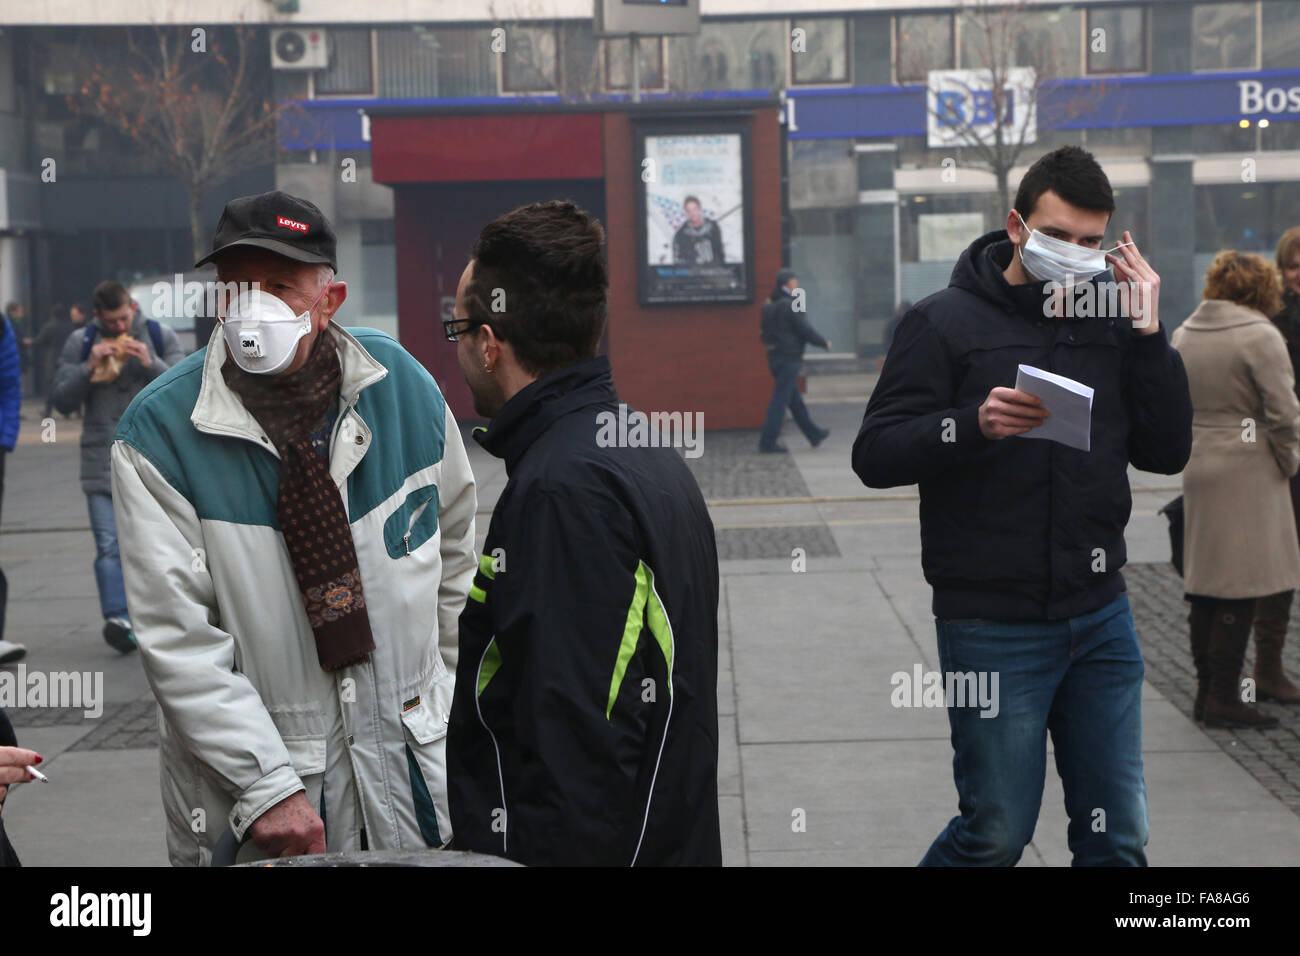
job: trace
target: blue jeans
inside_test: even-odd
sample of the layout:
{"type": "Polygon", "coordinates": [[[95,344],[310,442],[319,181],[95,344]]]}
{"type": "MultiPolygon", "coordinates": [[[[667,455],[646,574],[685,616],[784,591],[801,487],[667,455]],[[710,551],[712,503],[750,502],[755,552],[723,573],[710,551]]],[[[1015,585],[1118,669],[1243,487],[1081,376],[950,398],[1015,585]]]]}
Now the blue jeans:
{"type": "Polygon", "coordinates": [[[129,619],[120,558],[112,499],[110,495],[100,494],[87,494],[89,514],[96,549],[94,569],[103,617],[129,619]]]}
{"type": "Polygon", "coordinates": [[[1046,733],[1051,732],[1069,820],[1067,837],[1074,865],[1147,865],[1148,810],[1142,763],[1141,700],[1144,666],[1126,593],[1096,612],[1061,621],[936,620],[940,665],[944,674],[975,671],[998,675],[998,714],[982,718],[978,708],[948,706],[959,811],[930,847],[920,865],[1015,865],[1034,833],[1045,783],[1046,733]]]}
{"type": "Polygon", "coordinates": [[[774,388],[760,436],[760,448],[772,448],[777,442],[787,407],[792,414],[796,423],[808,440],[812,443],[820,434],[820,430],[812,421],[797,386],[799,373],[802,367],[802,360],[775,358],[769,353],[769,367],[775,380],[774,388]]]}

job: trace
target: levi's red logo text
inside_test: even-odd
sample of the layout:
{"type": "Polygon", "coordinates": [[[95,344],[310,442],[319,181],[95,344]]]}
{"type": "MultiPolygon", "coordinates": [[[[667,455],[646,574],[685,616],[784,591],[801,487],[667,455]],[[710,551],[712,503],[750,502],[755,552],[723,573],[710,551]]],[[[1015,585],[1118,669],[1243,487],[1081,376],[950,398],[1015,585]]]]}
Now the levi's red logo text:
{"type": "Polygon", "coordinates": [[[277,216],[277,225],[296,231],[305,233],[309,231],[309,226],[305,223],[282,216],[277,216]]]}

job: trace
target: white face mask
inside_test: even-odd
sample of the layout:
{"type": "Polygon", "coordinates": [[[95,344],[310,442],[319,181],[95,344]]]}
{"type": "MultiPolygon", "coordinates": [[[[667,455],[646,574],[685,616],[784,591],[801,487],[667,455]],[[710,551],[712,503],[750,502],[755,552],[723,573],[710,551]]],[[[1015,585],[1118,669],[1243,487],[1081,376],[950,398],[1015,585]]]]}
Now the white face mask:
{"type": "MultiPolygon", "coordinates": [[[[1093,249],[1048,236],[1037,230],[1030,230],[1030,235],[1020,252],[1022,265],[1031,278],[1044,282],[1055,282],[1067,289],[1072,288],[1076,283],[1085,282],[1108,269],[1106,255],[1123,246],[1117,246],[1110,250],[1093,249]]],[[[1025,229],[1030,229],[1017,211],[1017,215],[1025,229]]]]}
{"type": "Polygon", "coordinates": [[[306,311],[296,316],[282,299],[258,289],[250,289],[243,292],[229,305],[223,329],[225,340],[237,365],[247,373],[276,375],[291,364],[296,353],[298,343],[312,328],[311,311],[328,289],[328,283],[306,311]]]}

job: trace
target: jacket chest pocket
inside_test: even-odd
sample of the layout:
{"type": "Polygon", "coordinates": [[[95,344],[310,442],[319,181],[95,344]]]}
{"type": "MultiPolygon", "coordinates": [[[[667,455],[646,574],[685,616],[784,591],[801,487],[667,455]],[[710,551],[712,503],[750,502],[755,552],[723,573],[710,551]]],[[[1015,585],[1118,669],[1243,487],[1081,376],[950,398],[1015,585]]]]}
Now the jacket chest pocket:
{"type": "Polygon", "coordinates": [[[400,507],[386,520],[384,527],[385,546],[391,558],[400,559],[412,553],[434,536],[438,528],[438,488],[433,484],[411,492],[400,507]]]}

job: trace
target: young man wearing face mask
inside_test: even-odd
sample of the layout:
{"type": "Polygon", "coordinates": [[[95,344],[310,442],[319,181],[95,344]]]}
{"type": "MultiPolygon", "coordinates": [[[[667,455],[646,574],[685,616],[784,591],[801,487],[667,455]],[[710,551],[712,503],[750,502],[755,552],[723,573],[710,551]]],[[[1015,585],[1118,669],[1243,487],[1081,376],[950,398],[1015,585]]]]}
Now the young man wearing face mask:
{"type": "Polygon", "coordinates": [[[475,489],[460,431],[433,378],[389,336],[371,329],[344,329],[333,320],[346,298],[346,284],[336,280],[336,235],[317,207],[280,191],[228,202],[209,254],[228,302],[217,303],[220,321],[207,345],[143,391],[123,416],[113,447],[113,482],[127,590],[145,670],[162,710],[162,778],[170,857],[175,865],[207,863],[224,830],[245,844],[240,860],[337,851],[439,847],[451,840],[443,755],[457,645],[457,621],[473,578],[475,489]],[[205,825],[191,825],[201,808],[205,825]]]}
{"type": "Polygon", "coordinates": [[[1115,204],[1108,179],[1089,153],[1066,146],[1040,158],[1024,175],[1004,229],[980,237],[962,254],[947,288],[917,303],[900,323],[853,449],[853,469],[869,488],[919,484],[923,571],[932,587],[941,672],[987,676],[999,695],[995,708],[947,700],[960,812],[931,845],[922,865],[1013,865],[1034,833],[1044,783],[1046,734],[1051,733],[1070,820],[1067,838],[1076,865],[1145,865],[1148,822],[1141,749],[1141,691],[1144,668],[1120,569],[1125,561],[1124,529],[1132,508],[1127,467],[1171,475],[1182,470],[1190,454],[1192,409],[1185,370],[1158,320],[1159,278],[1127,233],[1117,254],[1101,251],[1115,204]],[[1046,440],[1025,440],[1048,414],[1038,399],[1014,388],[1019,363],[1053,372],[1094,387],[1089,452],[1046,440]],[[1060,288],[1106,300],[1105,289],[1073,289],[1077,284],[1109,281],[1108,264],[1120,281],[1137,283],[1141,294],[1119,296],[1128,314],[1089,314],[1060,307],[1060,288]]]}

